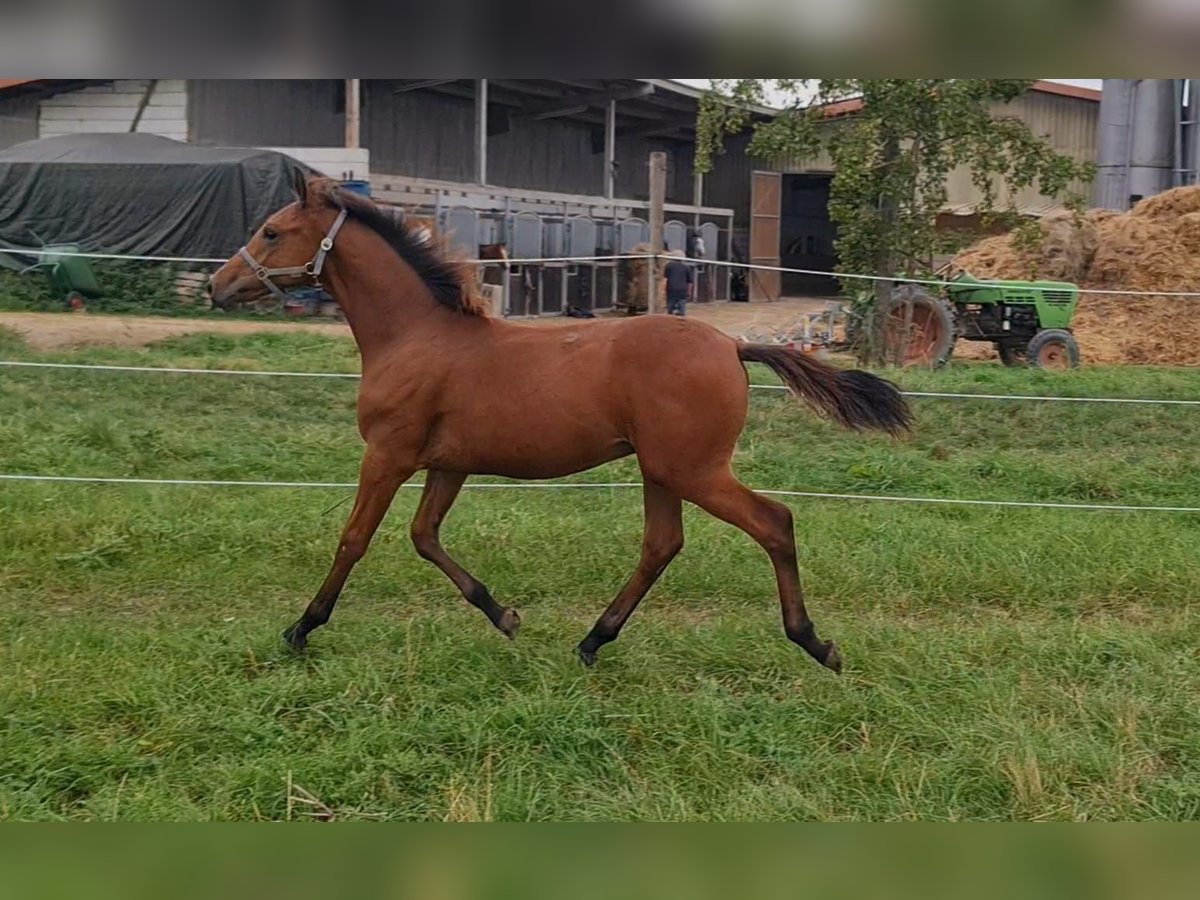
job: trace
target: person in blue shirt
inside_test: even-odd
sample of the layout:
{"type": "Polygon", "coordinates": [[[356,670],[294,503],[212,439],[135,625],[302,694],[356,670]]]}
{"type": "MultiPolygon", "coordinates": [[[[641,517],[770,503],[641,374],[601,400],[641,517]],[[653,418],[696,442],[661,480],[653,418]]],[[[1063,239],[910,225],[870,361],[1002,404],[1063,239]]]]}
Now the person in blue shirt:
{"type": "Polygon", "coordinates": [[[686,305],[689,300],[693,299],[695,287],[695,274],[694,267],[682,259],[676,257],[669,260],[664,268],[664,275],[667,305],[667,313],[673,315],[686,316],[686,305]]]}

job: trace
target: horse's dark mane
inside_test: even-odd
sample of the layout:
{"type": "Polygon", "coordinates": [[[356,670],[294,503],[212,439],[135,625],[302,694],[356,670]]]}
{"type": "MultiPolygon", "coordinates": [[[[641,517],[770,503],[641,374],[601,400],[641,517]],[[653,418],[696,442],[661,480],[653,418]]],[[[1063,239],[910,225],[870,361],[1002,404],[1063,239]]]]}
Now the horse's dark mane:
{"type": "Polygon", "coordinates": [[[444,245],[433,236],[427,240],[400,218],[389,215],[368,199],[338,187],[330,187],[326,196],[335,207],[346,210],[348,217],[368,227],[386,241],[393,251],[411,266],[439,304],[456,312],[468,315],[485,315],[484,307],[473,288],[471,275],[464,264],[452,258],[444,245]]]}

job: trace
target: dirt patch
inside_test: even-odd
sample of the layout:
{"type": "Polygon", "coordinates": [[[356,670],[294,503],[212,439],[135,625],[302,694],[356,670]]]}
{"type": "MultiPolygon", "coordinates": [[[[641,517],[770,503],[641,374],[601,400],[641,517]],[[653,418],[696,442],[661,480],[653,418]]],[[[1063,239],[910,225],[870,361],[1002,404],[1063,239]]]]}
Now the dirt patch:
{"type": "MultiPolygon", "coordinates": [[[[197,333],[243,334],[288,331],[350,337],[349,327],[339,322],[295,322],[231,320],[225,321],[215,318],[178,319],[163,317],[129,317],[104,315],[0,312],[0,327],[15,331],[35,350],[50,350],[90,346],[143,346],[163,339],[197,333]]],[[[772,332],[788,328],[801,320],[804,315],[824,309],[829,300],[808,298],[787,298],[776,302],[744,303],[719,302],[691,304],[688,310],[689,316],[708,323],[732,335],[757,332],[772,332]]],[[[536,326],[543,326],[568,321],[560,316],[520,321],[536,326]]]]}
{"type": "Polygon", "coordinates": [[[104,315],[0,312],[0,326],[16,332],[34,349],[43,350],[90,346],[141,346],[168,338],[197,333],[246,334],[267,331],[298,331],[350,336],[349,328],[341,323],[313,323],[257,322],[242,320],[224,321],[217,319],[179,319],[163,317],[129,317],[104,315]]]}
{"type": "Polygon", "coordinates": [[[1140,297],[1088,293],[1086,288],[1159,292],[1200,292],[1200,186],[1176,188],[1142,201],[1126,214],[1094,209],[1083,216],[1064,213],[1046,217],[1040,224],[1041,240],[1036,247],[1024,249],[1013,233],[986,238],[956,255],[952,267],[981,278],[1046,278],[1071,281],[1085,289],[1073,325],[1085,362],[1200,365],[1200,298],[1140,297]]]}

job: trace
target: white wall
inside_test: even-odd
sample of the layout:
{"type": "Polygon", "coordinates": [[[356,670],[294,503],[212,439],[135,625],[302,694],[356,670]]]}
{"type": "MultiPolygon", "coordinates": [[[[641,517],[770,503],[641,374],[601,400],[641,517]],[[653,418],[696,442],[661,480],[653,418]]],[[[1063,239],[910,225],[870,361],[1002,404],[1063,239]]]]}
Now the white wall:
{"type": "MultiPolygon", "coordinates": [[[[149,84],[148,80],[119,80],[107,85],[94,86],[44,99],[40,102],[38,133],[41,138],[70,134],[89,133],[123,133],[128,132],[149,84]]],[[[151,133],[185,142],[188,136],[186,80],[163,79],[158,81],[137,128],[138,133],[151,133]]]]}
{"type": "Polygon", "coordinates": [[[341,180],[369,180],[369,150],[365,148],[352,149],[337,147],[269,147],[263,148],[285,154],[307,165],[326,176],[341,180]]]}
{"type": "MultiPolygon", "coordinates": [[[[117,80],[110,84],[90,87],[40,100],[38,115],[38,136],[42,138],[79,133],[127,133],[149,84],[148,80],[117,80]]],[[[155,134],[181,141],[189,138],[187,81],[178,79],[163,79],[158,81],[139,122],[137,132],[155,134]]],[[[287,154],[326,175],[338,179],[368,180],[369,176],[369,152],[366,148],[350,149],[339,147],[273,147],[266,148],[287,154]]]]}

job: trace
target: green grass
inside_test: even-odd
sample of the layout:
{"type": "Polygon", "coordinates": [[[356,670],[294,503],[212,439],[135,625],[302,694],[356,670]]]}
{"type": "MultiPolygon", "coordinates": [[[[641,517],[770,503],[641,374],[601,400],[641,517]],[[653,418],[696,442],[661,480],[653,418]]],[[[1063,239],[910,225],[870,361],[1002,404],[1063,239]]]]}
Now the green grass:
{"type": "MultiPolygon", "coordinates": [[[[769,562],[747,537],[689,508],[686,548],[594,670],[580,669],[571,650],[632,569],[641,535],[637,492],[465,492],[443,532],[451,552],[524,615],[520,641],[509,644],[408,546],[407,526],[419,492],[403,491],[327,627],[315,633],[306,657],[284,653],[278,637],[325,575],[350,492],[0,484],[0,494],[0,816],[22,819],[275,819],[307,817],[433,819],[1191,819],[1200,815],[1200,515],[938,507],[820,501],[793,503],[810,608],[823,635],[839,640],[848,667],[841,679],[821,669],[783,638],[769,562]]],[[[920,424],[904,441],[842,433],[776,393],[756,393],[735,466],[750,485],[804,490],[1200,506],[1200,411],[1187,408],[914,400],[920,424]]],[[[0,370],[0,472],[352,482],[359,455],[352,382],[0,370]]],[[[0,332],[0,358],[355,371],[352,345],[316,335],[190,336],[146,348],[40,355],[0,332]]],[[[1056,375],[968,364],[902,378],[909,389],[1199,398],[1200,370],[1088,369],[1056,375]]],[[[633,479],[636,469],[626,460],[585,475],[599,481],[633,479]]]]}

